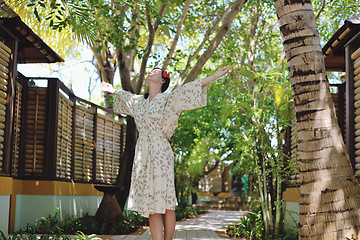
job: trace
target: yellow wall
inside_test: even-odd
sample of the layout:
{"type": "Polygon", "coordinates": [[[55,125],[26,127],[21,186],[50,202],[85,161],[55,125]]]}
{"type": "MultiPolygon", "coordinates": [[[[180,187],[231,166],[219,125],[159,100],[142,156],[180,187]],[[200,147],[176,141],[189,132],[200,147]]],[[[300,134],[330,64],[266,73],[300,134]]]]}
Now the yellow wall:
{"type": "Polygon", "coordinates": [[[54,181],[50,181],[28,180],[21,180],[13,179],[9,177],[0,177],[0,195],[24,194],[47,195],[92,195],[90,196],[99,195],[103,194],[94,188],[95,184],[83,183],[66,182],[54,181]]]}
{"type": "Polygon", "coordinates": [[[14,231],[15,220],[16,202],[16,195],[19,194],[42,195],[71,195],[94,196],[102,196],[103,194],[95,189],[94,184],[54,181],[25,180],[12,179],[11,177],[0,177],[0,195],[10,195],[10,211],[9,228],[10,232],[14,231]]]}
{"type": "Polygon", "coordinates": [[[300,189],[298,188],[287,188],[283,194],[283,199],[290,202],[299,202],[300,196],[300,189]]]}

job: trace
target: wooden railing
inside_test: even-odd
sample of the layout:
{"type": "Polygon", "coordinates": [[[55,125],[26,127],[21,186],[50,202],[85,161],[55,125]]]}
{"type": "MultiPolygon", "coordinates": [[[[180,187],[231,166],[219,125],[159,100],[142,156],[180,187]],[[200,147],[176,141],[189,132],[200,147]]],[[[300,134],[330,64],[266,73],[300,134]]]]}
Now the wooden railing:
{"type": "Polygon", "coordinates": [[[83,99],[76,97],[62,82],[55,78],[30,78],[20,77],[17,90],[14,117],[11,166],[11,175],[16,178],[29,179],[64,180],[69,181],[111,183],[115,182],[120,164],[120,157],[124,149],[124,118],[109,110],[83,99]],[[43,82],[39,86],[37,82],[43,82]]]}

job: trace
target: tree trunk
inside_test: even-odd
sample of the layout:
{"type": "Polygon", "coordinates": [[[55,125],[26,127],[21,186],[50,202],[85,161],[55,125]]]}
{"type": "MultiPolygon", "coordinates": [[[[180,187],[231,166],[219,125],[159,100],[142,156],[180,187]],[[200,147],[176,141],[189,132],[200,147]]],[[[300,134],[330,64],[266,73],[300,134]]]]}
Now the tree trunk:
{"type": "Polygon", "coordinates": [[[292,87],[298,130],[298,150],[300,158],[299,162],[301,187],[300,188],[300,216],[299,239],[351,239],[360,237],[359,229],[360,221],[359,211],[360,199],[360,189],[359,184],[354,175],[338,124],[325,70],[324,60],[312,5],[310,0],[275,0],[275,5],[279,21],[279,25],[283,41],[288,64],[290,80],[292,87]]]}
{"type": "Polygon", "coordinates": [[[126,139],[125,150],[120,160],[120,168],[116,183],[116,185],[124,187],[124,189],[117,194],[117,198],[120,206],[123,211],[129,192],[131,180],[132,168],[134,158],[136,141],[137,141],[137,134],[135,122],[133,118],[127,115],[126,122],[127,120],[126,131],[126,139]]]}

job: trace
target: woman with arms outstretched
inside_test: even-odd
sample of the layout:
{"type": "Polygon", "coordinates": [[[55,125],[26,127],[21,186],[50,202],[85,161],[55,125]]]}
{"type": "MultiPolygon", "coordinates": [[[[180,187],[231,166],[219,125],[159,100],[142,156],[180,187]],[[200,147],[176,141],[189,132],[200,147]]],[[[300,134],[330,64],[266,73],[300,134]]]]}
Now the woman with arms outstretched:
{"type": "Polygon", "coordinates": [[[115,90],[110,84],[103,82],[101,84],[103,91],[114,94],[114,101],[113,110],[117,113],[133,116],[139,133],[139,137],[136,144],[130,191],[128,201],[128,210],[136,211],[143,216],[149,218],[150,229],[153,240],[159,240],[161,239],[168,240],[172,239],[174,234],[176,221],[175,212],[176,201],[174,179],[174,156],[170,145],[168,141],[174,133],[181,111],[195,109],[205,106],[207,101],[207,94],[206,85],[223,76],[230,70],[230,67],[226,67],[217,71],[214,75],[185,84],[168,94],[163,92],[169,87],[170,77],[168,73],[159,68],[155,68],[150,72],[146,78],[146,82],[149,88],[149,93],[144,96],[135,94],[122,90],[115,90]]]}

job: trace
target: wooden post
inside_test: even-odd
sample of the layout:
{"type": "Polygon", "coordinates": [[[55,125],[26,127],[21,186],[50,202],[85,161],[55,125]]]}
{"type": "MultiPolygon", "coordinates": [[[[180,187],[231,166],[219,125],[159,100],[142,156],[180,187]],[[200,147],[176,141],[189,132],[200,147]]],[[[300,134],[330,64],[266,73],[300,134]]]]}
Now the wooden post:
{"type": "Polygon", "coordinates": [[[347,44],[345,47],[345,59],[346,81],[346,123],[347,121],[346,128],[346,144],[349,155],[350,160],[354,171],[355,171],[355,125],[354,121],[355,117],[354,116],[355,112],[354,105],[354,76],[353,71],[354,71],[352,62],[351,58],[351,54],[353,50],[351,45],[347,44]]]}
{"type": "Polygon", "coordinates": [[[95,110],[93,124],[93,143],[93,167],[92,171],[93,175],[92,179],[94,183],[96,180],[96,171],[97,161],[96,163],[97,155],[97,126],[98,110],[96,106],[92,105],[92,108],[95,110]]]}
{"type": "Polygon", "coordinates": [[[23,84],[23,90],[21,106],[22,107],[21,112],[22,110],[21,117],[21,121],[20,119],[21,124],[20,131],[19,158],[18,162],[19,172],[19,178],[21,179],[24,177],[25,173],[25,165],[26,139],[27,126],[26,121],[27,117],[28,97],[28,93],[29,89],[28,84],[28,79],[20,79],[20,83],[23,84]]]}
{"type": "Polygon", "coordinates": [[[59,94],[59,79],[48,79],[47,98],[47,120],[46,133],[45,160],[46,158],[45,165],[45,178],[49,180],[54,180],[56,177],[56,172],[57,150],[57,142],[58,120],[58,116],[59,94]]]}
{"type": "Polygon", "coordinates": [[[72,138],[71,159],[71,180],[74,180],[75,178],[75,147],[76,129],[76,103],[77,101],[75,96],[71,96],[70,99],[74,104],[73,106],[72,119],[72,138]]]}
{"type": "Polygon", "coordinates": [[[338,85],[338,123],[340,127],[341,132],[344,140],[345,140],[345,128],[344,130],[345,124],[345,107],[344,109],[345,104],[345,100],[344,96],[345,92],[345,87],[346,89],[345,83],[338,85]]]}
{"type": "Polygon", "coordinates": [[[124,124],[124,120],[122,116],[119,116],[119,122],[120,120],[122,122],[121,126],[120,141],[120,160],[124,151],[124,130],[125,132],[124,124]]]}

